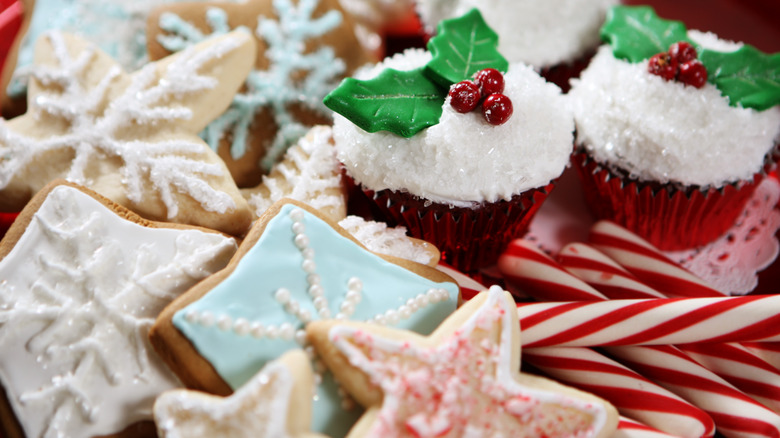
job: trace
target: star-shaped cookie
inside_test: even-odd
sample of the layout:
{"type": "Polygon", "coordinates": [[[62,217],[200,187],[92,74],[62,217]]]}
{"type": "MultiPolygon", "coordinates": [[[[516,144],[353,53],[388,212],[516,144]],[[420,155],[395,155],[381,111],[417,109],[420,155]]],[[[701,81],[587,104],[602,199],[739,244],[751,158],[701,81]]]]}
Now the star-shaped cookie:
{"type": "Polygon", "coordinates": [[[245,32],[236,31],[146,66],[133,74],[126,74],[114,61],[91,44],[77,37],[57,32],[48,33],[37,43],[35,67],[29,89],[27,113],[7,122],[0,120],[0,211],[19,211],[33,194],[53,179],[62,178],[84,185],[149,219],[199,225],[238,235],[246,232],[251,221],[251,212],[222,161],[195,134],[225,109],[251,68],[255,53],[255,41],[245,32]]]}
{"type": "Polygon", "coordinates": [[[331,123],[331,113],[322,103],[323,98],[358,67],[377,59],[359,44],[351,16],[343,11],[338,0],[248,0],[239,4],[221,1],[167,5],[150,14],[147,36],[150,59],[157,59],[212,36],[239,28],[248,29],[256,37],[258,50],[255,65],[240,93],[236,95],[229,109],[201,134],[226,163],[239,187],[251,187],[260,183],[260,177],[282,158],[285,151],[313,125],[331,123]]]}
{"type": "MultiPolygon", "coordinates": [[[[156,349],[187,386],[224,396],[241,387],[266,363],[292,349],[304,347],[316,358],[306,340],[304,326],[312,320],[334,318],[366,321],[429,333],[456,308],[460,289],[451,278],[431,267],[388,256],[381,256],[368,251],[344,230],[307,205],[291,200],[282,200],[263,214],[243,241],[235,258],[228,267],[199,284],[173,303],[161,314],[149,334],[156,349]]],[[[339,391],[338,386],[320,364],[314,370],[323,379],[317,388],[312,429],[332,436],[343,435],[360,413],[339,391]]]]}
{"type": "Polygon", "coordinates": [[[0,399],[0,430],[11,436],[41,437],[46,436],[88,437],[111,435],[139,437],[149,436],[134,426],[140,421],[150,421],[153,401],[162,391],[180,386],[176,378],[155,354],[146,335],[158,313],[176,297],[202,279],[224,267],[237,248],[235,240],[220,233],[184,225],[150,222],[85,188],[56,180],[39,192],[22,212],[0,244],[0,368],[0,382],[7,397],[0,399]]]}
{"type": "Polygon", "coordinates": [[[352,322],[316,321],[308,325],[307,334],[328,367],[352,396],[368,410],[350,432],[349,437],[380,436],[409,437],[451,437],[468,436],[491,437],[610,437],[617,425],[617,412],[610,404],[594,396],[539,377],[520,373],[520,334],[515,304],[509,293],[494,285],[465,304],[428,337],[400,330],[352,322]]]}
{"type": "Polygon", "coordinates": [[[159,396],[154,405],[154,414],[160,438],[191,438],[196,437],[251,438],[318,438],[322,435],[310,433],[311,407],[314,378],[308,356],[301,350],[292,350],[278,359],[269,363],[241,388],[228,397],[215,396],[197,391],[181,389],[169,391],[159,396]]]}

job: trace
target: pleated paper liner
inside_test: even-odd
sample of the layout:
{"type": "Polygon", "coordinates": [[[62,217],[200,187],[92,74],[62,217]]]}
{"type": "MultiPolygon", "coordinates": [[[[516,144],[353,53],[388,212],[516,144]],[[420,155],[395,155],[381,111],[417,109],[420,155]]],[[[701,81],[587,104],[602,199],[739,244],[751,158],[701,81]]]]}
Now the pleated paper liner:
{"type": "Polygon", "coordinates": [[[479,204],[473,208],[467,207],[451,207],[446,204],[435,203],[410,194],[388,190],[376,191],[365,189],[351,193],[364,199],[350,200],[350,209],[355,201],[358,206],[368,201],[372,216],[377,220],[382,220],[393,226],[400,225],[406,227],[410,236],[429,241],[438,247],[445,262],[466,273],[473,273],[481,268],[492,265],[510,241],[525,234],[534,215],[553,188],[554,182],[545,186],[516,195],[509,200],[479,204]]]}
{"type": "Polygon", "coordinates": [[[765,176],[764,172],[758,173],[750,180],[703,190],[695,186],[688,187],[640,181],[632,179],[594,161],[583,151],[574,152],[572,161],[579,174],[588,208],[597,219],[609,219],[638,234],[662,250],[672,251],[693,248],[710,243],[722,235],[734,224],[746,203],[765,176]]]}

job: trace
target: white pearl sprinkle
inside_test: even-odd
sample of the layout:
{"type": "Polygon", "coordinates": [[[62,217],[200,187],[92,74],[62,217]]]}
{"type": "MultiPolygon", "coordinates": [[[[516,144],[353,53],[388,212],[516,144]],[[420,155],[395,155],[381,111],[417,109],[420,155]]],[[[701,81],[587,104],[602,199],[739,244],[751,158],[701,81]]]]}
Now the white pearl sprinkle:
{"type": "Polygon", "coordinates": [[[317,274],[311,274],[307,276],[307,281],[310,286],[319,285],[321,284],[321,277],[317,274]]]}
{"type": "Polygon", "coordinates": [[[309,240],[307,236],[303,234],[297,234],[294,239],[295,246],[302,250],[308,247],[309,243],[309,240]]]}
{"type": "Polygon", "coordinates": [[[355,309],[354,305],[348,300],[346,300],[341,304],[340,308],[341,312],[342,312],[347,315],[351,315],[354,313],[355,309]]]}
{"type": "Polygon", "coordinates": [[[218,318],[217,323],[217,325],[220,330],[225,331],[230,330],[232,327],[233,323],[232,318],[228,315],[222,315],[218,318]]]}
{"type": "Polygon", "coordinates": [[[314,284],[309,287],[308,291],[310,296],[314,298],[323,297],[324,293],[324,289],[318,284],[314,284]]]}
{"type": "Polygon", "coordinates": [[[279,337],[283,340],[288,341],[292,341],[295,336],[295,330],[291,323],[283,323],[279,328],[279,337]]]}
{"type": "Polygon", "coordinates": [[[200,324],[205,327],[210,327],[214,325],[215,318],[213,314],[209,311],[205,311],[201,313],[200,318],[200,324]]]}
{"type": "Polygon", "coordinates": [[[304,224],[301,222],[294,222],[292,226],[292,229],[295,234],[302,234],[304,233],[306,228],[304,224]]]}
{"type": "Polygon", "coordinates": [[[275,297],[276,301],[283,305],[288,303],[289,302],[291,297],[291,293],[288,289],[284,288],[279,288],[275,293],[274,297],[275,297]]]}
{"type": "Polygon", "coordinates": [[[314,261],[312,260],[304,260],[302,264],[302,270],[308,274],[314,274],[316,270],[316,265],[314,261]]]}
{"type": "Polygon", "coordinates": [[[301,309],[298,313],[297,315],[301,322],[305,324],[311,321],[312,317],[311,312],[307,309],[301,309]]]}
{"type": "Polygon", "coordinates": [[[303,210],[299,209],[294,209],[290,211],[289,216],[293,221],[298,222],[303,220],[304,216],[304,214],[303,210]]]}
{"type": "Polygon", "coordinates": [[[360,291],[363,289],[363,285],[361,280],[359,278],[355,277],[351,277],[348,281],[347,285],[349,290],[352,291],[360,291]]]}
{"type": "Polygon", "coordinates": [[[398,310],[399,317],[404,320],[409,318],[411,316],[412,312],[410,308],[409,307],[405,305],[401,305],[398,310]]]}
{"type": "Polygon", "coordinates": [[[390,309],[385,312],[385,317],[388,325],[394,325],[398,323],[399,319],[398,313],[394,310],[390,309]]]}
{"type": "Polygon", "coordinates": [[[350,302],[354,304],[359,304],[362,299],[362,293],[355,291],[349,290],[345,296],[345,299],[350,302]]]}
{"type": "Polygon", "coordinates": [[[300,304],[296,301],[291,301],[285,304],[285,308],[289,313],[293,315],[297,315],[300,310],[300,304]]]}
{"type": "Polygon", "coordinates": [[[318,315],[323,319],[330,319],[332,314],[328,308],[320,308],[322,309],[318,309],[318,315]]]}
{"type": "Polygon", "coordinates": [[[233,326],[233,330],[240,336],[246,336],[250,331],[250,324],[248,320],[244,318],[237,318],[233,326]]]}
{"type": "Polygon", "coordinates": [[[314,258],[314,250],[311,248],[307,248],[303,250],[302,251],[302,255],[305,260],[313,260],[314,258]]]}
{"type": "Polygon", "coordinates": [[[199,315],[197,311],[193,309],[190,309],[186,312],[185,317],[186,321],[192,324],[196,323],[199,319],[199,315]]]}
{"type": "Polygon", "coordinates": [[[279,330],[277,327],[273,326],[268,326],[266,329],[266,336],[270,339],[276,339],[279,335],[279,330]]]}
{"type": "Polygon", "coordinates": [[[377,315],[374,319],[378,325],[386,325],[387,323],[387,321],[384,315],[377,315]]]}
{"type": "Polygon", "coordinates": [[[306,331],[304,330],[297,330],[295,333],[295,340],[299,345],[304,346],[306,345],[307,341],[306,331]]]}
{"type": "Polygon", "coordinates": [[[255,338],[259,339],[264,337],[266,332],[264,327],[262,323],[256,322],[252,322],[250,328],[251,335],[255,338]]]}
{"type": "Polygon", "coordinates": [[[327,308],[327,300],[323,297],[325,296],[318,296],[312,300],[315,307],[318,311],[327,308]]]}

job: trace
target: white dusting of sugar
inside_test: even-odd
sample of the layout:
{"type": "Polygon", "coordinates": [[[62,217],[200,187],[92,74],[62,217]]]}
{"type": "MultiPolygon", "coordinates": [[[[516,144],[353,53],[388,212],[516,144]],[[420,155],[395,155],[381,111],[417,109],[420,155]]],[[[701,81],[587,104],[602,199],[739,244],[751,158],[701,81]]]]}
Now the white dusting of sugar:
{"type": "MultiPolygon", "coordinates": [[[[573,121],[559,89],[545,81],[529,67],[522,64],[513,64],[505,76],[506,86],[504,93],[513,101],[514,113],[504,125],[494,126],[484,121],[480,110],[463,115],[454,111],[447,100],[444,104],[440,123],[408,139],[388,132],[367,133],[336,113],[333,129],[338,158],[356,181],[373,190],[389,189],[408,192],[435,202],[459,206],[471,206],[475,203],[508,200],[515,194],[546,185],[561,174],[568,162],[573,145],[573,121]]],[[[425,64],[430,57],[419,51],[407,51],[404,55],[391,58],[366,74],[377,74],[382,68],[411,69],[425,64]]]]}
{"type": "Polygon", "coordinates": [[[418,12],[429,31],[433,31],[441,20],[460,16],[475,8],[479,9],[488,25],[499,35],[499,51],[511,62],[524,62],[540,68],[575,60],[600,45],[599,30],[604,21],[607,9],[619,2],[616,0],[417,0],[418,12]]]}
{"type": "Polygon", "coordinates": [[[588,151],[597,161],[619,167],[640,180],[681,183],[686,185],[713,186],[719,187],[728,182],[749,179],[762,168],[765,156],[772,148],[780,133],[780,106],[762,112],[738,107],[731,107],[715,86],[708,83],[701,90],[676,82],[669,82],[648,73],[644,62],[633,64],[614,58],[610,47],[603,46],[579,80],[573,81],[573,87],[568,96],[571,101],[577,127],[578,143],[584,144],[588,151]]]}

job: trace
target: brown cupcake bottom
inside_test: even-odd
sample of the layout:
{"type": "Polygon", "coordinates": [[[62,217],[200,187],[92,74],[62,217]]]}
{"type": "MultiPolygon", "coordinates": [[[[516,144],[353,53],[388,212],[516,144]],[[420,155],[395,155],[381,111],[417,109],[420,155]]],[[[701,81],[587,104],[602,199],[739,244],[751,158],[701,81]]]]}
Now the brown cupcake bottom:
{"type": "Polygon", "coordinates": [[[597,219],[609,219],[638,234],[662,250],[680,250],[698,247],[714,241],[732,227],[765,174],[760,172],[750,180],[704,190],[696,186],[682,186],[638,181],[596,162],[582,151],[573,154],[572,161],[579,174],[588,208],[597,219]]]}

